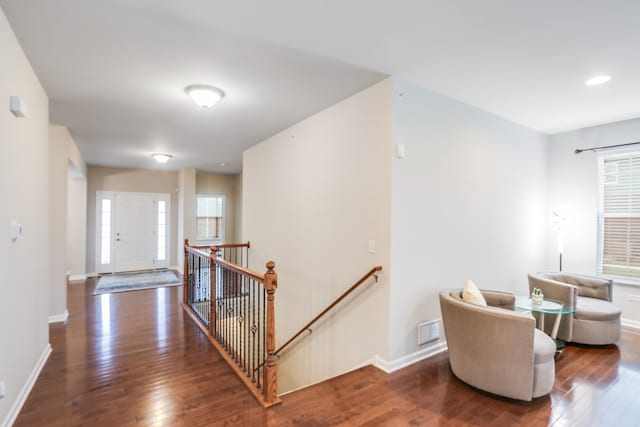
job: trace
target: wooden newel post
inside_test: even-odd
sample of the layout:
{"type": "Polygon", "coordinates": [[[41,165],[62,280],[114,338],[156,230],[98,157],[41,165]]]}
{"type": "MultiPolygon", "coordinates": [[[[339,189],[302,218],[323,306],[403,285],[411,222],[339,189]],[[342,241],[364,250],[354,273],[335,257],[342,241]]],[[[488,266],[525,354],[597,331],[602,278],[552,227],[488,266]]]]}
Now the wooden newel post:
{"type": "Polygon", "coordinates": [[[265,282],[264,284],[267,295],[266,320],[266,348],[267,356],[264,368],[264,396],[267,404],[273,403],[277,398],[277,366],[276,368],[277,357],[275,354],[275,316],[274,301],[275,291],[277,287],[277,274],[274,270],[275,264],[272,260],[266,263],[267,272],[265,274],[265,282]]]}
{"type": "Polygon", "coordinates": [[[188,301],[187,302],[188,296],[188,252],[187,248],[189,247],[189,239],[184,239],[184,249],[183,272],[183,305],[187,305],[188,301]]]}
{"type": "Polygon", "coordinates": [[[209,282],[210,290],[210,305],[209,328],[209,332],[212,337],[216,336],[216,280],[217,282],[216,273],[216,266],[217,252],[218,250],[216,246],[211,246],[210,251],[210,284],[209,282]]]}

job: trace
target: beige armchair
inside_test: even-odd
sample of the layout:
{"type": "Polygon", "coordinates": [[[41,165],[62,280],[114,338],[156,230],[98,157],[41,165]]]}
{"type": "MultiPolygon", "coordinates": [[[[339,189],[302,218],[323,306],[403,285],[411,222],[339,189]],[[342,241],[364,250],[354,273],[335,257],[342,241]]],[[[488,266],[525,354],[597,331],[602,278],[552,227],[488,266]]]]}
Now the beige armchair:
{"type": "Polygon", "coordinates": [[[583,344],[598,345],[612,344],[618,341],[620,337],[620,325],[621,309],[612,303],[612,297],[613,285],[611,280],[595,277],[563,273],[547,273],[529,274],[529,284],[530,292],[534,288],[540,288],[546,298],[555,299],[575,308],[575,313],[562,316],[557,337],[561,340],[583,344]]]}
{"type": "Polygon", "coordinates": [[[530,314],[512,311],[515,299],[512,293],[481,290],[489,306],[485,307],[462,301],[462,290],[448,292],[441,292],[439,296],[443,322],[452,372],[461,380],[477,388],[494,394],[516,399],[528,401],[550,393],[554,383],[555,373],[555,365],[554,358],[556,347],[552,339],[541,331],[535,328],[535,320],[530,314]]]}

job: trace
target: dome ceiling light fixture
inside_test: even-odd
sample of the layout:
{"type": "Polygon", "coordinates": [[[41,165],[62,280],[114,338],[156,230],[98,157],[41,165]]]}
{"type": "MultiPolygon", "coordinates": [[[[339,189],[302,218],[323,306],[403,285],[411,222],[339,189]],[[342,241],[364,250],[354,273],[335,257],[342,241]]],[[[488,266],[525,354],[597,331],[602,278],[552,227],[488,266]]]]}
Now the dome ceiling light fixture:
{"type": "Polygon", "coordinates": [[[585,85],[590,86],[594,86],[602,84],[607,82],[611,80],[611,76],[605,75],[599,75],[591,78],[585,82],[585,85]]]}
{"type": "Polygon", "coordinates": [[[185,93],[191,97],[198,106],[205,108],[210,108],[222,99],[226,94],[220,89],[212,86],[204,85],[190,85],[185,88],[185,93]]]}
{"type": "Polygon", "coordinates": [[[161,153],[155,153],[151,156],[159,163],[164,164],[168,162],[173,156],[169,154],[161,153]]]}

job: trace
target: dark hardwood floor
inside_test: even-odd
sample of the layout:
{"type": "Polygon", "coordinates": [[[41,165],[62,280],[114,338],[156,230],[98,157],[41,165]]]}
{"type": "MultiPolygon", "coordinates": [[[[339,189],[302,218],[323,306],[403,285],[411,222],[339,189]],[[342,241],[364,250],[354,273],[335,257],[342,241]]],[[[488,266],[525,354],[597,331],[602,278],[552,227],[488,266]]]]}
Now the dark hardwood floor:
{"type": "Polygon", "coordinates": [[[331,426],[459,426],[640,426],[640,334],[625,330],[618,346],[596,347],[569,346],[557,362],[556,382],[552,395],[528,403],[495,397],[471,388],[451,375],[446,352],[389,375],[370,366],[283,397],[283,404],[268,410],[262,408],[234,375],[197,327],[184,313],[179,303],[180,287],[93,296],[94,280],[84,283],[70,285],[68,306],[71,314],[67,325],[57,324],[50,327],[53,352],[15,424],[21,426],[331,426]]]}

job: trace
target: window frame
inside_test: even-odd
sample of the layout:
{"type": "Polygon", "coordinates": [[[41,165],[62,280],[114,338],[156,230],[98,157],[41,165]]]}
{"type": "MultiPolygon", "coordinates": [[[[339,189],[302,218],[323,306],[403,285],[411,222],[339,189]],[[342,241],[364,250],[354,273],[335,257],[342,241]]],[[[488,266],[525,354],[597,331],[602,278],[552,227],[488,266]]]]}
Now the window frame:
{"type": "Polygon", "coordinates": [[[223,244],[225,240],[226,212],[226,197],[222,194],[202,193],[198,193],[195,197],[195,239],[198,244],[207,245],[223,244]],[[221,205],[220,238],[210,238],[200,239],[198,235],[198,218],[215,218],[213,217],[198,217],[198,200],[201,198],[220,198],[222,202],[221,205]]]}
{"type": "MultiPolygon", "coordinates": [[[[606,273],[604,271],[604,234],[605,218],[640,218],[640,212],[636,214],[615,213],[605,214],[604,210],[605,194],[605,161],[618,158],[636,157],[640,158],[640,151],[636,149],[626,149],[600,154],[597,159],[598,164],[597,171],[598,196],[597,217],[597,244],[596,275],[603,277],[613,279],[618,283],[629,285],[640,285],[640,276],[634,276],[606,273]]],[[[611,182],[611,184],[618,184],[618,177],[615,182],[611,182]]]]}

